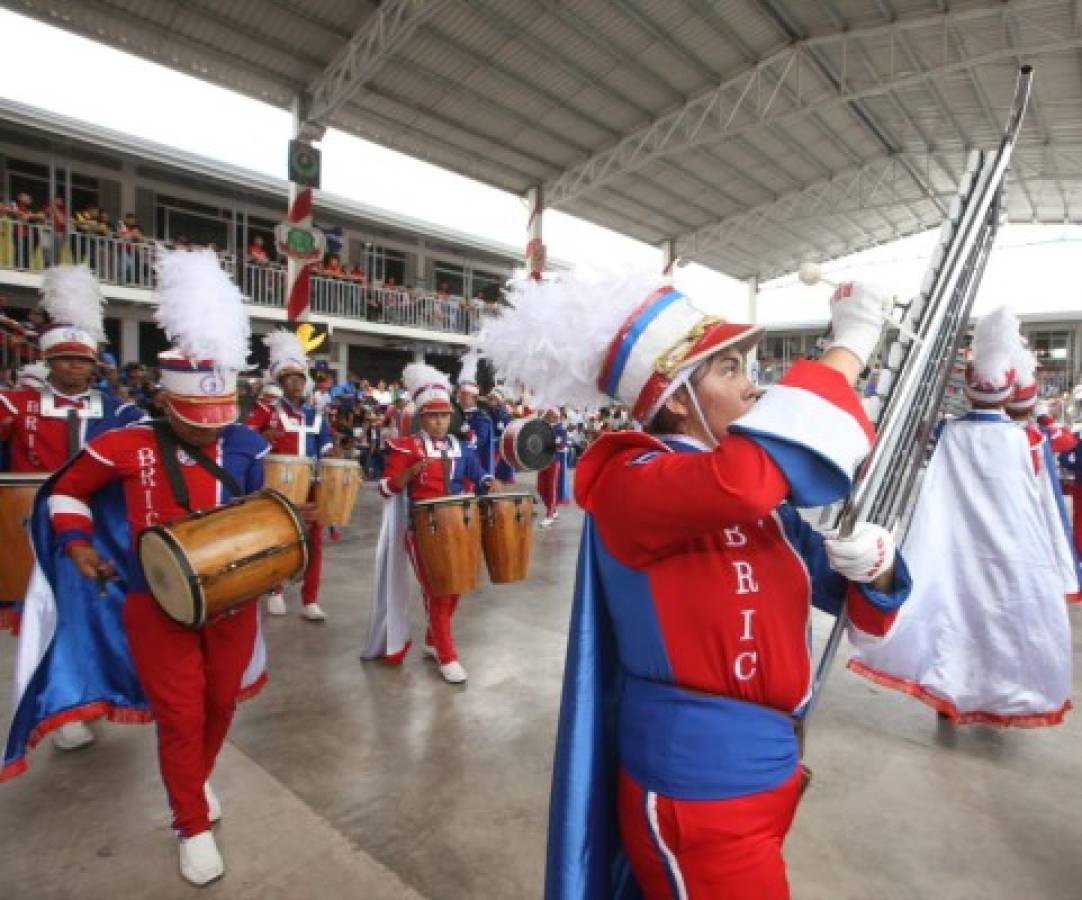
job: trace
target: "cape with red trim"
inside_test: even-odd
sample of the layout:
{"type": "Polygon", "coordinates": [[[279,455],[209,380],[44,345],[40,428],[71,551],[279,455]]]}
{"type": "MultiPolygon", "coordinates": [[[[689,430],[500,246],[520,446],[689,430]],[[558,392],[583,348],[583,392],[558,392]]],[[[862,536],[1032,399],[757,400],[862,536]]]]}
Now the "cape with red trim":
{"type": "MultiPolygon", "coordinates": [[[[95,523],[93,545],[100,556],[113,562],[118,578],[101,586],[81,576],[59,543],[50,524],[47,502],[59,477],[71,465],[71,461],[51,476],[35,498],[30,527],[37,562],[27,591],[15,667],[13,710],[0,769],[0,782],[15,777],[28,767],[27,754],[49,733],[68,723],[105,717],[117,723],[140,723],[152,721],[149,703],[134,669],[122,621],[123,603],[138,564],[131,550],[130,533],[121,485],[114,483],[96,493],[90,504],[95,523]]],[[[242,699],[255,695],[265,682],[265,650],[260,636],[242,686],[242,699]]]]}

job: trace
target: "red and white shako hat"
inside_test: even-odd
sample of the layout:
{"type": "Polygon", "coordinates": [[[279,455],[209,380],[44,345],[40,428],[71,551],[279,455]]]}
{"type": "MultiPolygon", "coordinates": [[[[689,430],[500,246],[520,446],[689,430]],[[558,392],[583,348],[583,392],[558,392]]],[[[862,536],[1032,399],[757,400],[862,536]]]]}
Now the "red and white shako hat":
{"type": "Polygon", "coordinates": [[[975,327],[970,360],[966,367],[964,392],[971,401],[990,405],[1001,404],[1009,399],[1015,387],[1017,361],[1022,347],[1018,318],[1009,307],[1000,307],[982,318],[975,327]]]}
{"type": "Polygon", "coordinates": [[[1039,387],[1036,377],[1036,360],[1033,354],[1020,344],[1015,363],[1015,383],[1011,394],[1006,404],[1006,408],[1009,412],[1017,414],[1028,413],[1037,405],[1039,387]]]}
{"type": "Polygon", "coordinates": [[[263,340],[269,351],[268,373],[271,379],[278,382],[286,374],[299,374],[308,379],[309,359],[305,349],[298,335],[287,330],[277,330],[265,336],[263,340]]]}
{"type": "Polygon", "coordinates": [[[446,374],[424,363],[414,363],[406,366],[403,372],[403,383],[413,405],[414,414],[452,411],[450,382],[446,374]]]}
{"type": "Polygon", "coordinates": [[[239,414],[237,399],[237,374],[248,366],[250,327],[240,291],[222,270],[215,254],[209,250],[162,251],[157,264],[158,284],[155,294],[158,305],[154,318],[175,346],[157,357],[166,402],[177,417],[193,426],[217,428],[234,422],[239,414]]]}
{"type": "Polygon", "coordinates": [[[699,363],[724,349],[749,350],[764,333],[760,326],[726,321],[718,304],[699,302],[669,285],[660,285],[657,275],[610,276],[593,278],[571,273],[552,281],[516,280],[510,294],[514,305],[485,326],[479,341],[502,375],[528,385],[540,405],[604,406],[608,397],[629,407],[633,418],[644,426],[653,418],[665,400],[689,377],[699,363]]]}
{"type": "Polygon", "coordinates": [[[41,306],[48,315],[51,322],[39,337],[39,346],[45,359],[66,356],[82,357],[96,360],[98,346],[105,338],[103,326],[104,295],[97,280],[88,267],[81,265],[59,265],[47,269],[43,277],[41,306]]]}

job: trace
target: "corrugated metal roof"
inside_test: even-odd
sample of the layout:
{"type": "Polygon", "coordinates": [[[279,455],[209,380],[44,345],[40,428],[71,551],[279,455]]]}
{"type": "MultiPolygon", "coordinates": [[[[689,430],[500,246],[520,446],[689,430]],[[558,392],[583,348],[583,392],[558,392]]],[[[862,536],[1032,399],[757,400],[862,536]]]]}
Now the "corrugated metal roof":
{"type": "Polygon", "coordinates": [[[327,123],[519,194],[539,182],[555,206],[652,243],[673,239],[683,255],[737,276],[779,274],[806,259],[839,255],[935,226],[955,187],[965,149],[996,144],[1020,61],[1036,65],[1035,93],[1012,175],[1006,209],[1015,220],[1056,222],[1082,219],[1082,23],[1073,0],[683,0],[265,0],[0,0],[18,11],[278,105],[287,107],[298,92],[311,89],[327,123]]]}

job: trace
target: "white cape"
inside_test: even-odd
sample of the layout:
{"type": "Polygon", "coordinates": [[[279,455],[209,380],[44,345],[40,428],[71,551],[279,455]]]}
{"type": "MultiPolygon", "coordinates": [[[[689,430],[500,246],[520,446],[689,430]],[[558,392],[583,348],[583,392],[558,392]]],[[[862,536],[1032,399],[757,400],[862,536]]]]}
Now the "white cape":
{"type": "Polygon", "coordinates": [[[947,422],[927,471],[903,550],[913,578],[913,590],[890,634],[873,645],[860,648],[849,664],[852,669],[880,683],[915,696],[959,722],[1033,726],[1059,723],[1068,705],[1071,685],[1071,634],[1064,596],[1064,579],[1055,550],[1056,540],[1041,500],[1043,476],[1035,476],[1026,434],[1003,417],[981,412],[947,422]]]}
{"type": "Polygon", "coordinates": [[[408,514],[406,493],[402,492],[384,500],[383,514],[378,542],[373,584],[372,606],[368,634],[361,652],[362,659],[375,659],[401,652],[407,645],[410,635],[409,606],[411,590],[406,542],[406,535],[408,514]]]}

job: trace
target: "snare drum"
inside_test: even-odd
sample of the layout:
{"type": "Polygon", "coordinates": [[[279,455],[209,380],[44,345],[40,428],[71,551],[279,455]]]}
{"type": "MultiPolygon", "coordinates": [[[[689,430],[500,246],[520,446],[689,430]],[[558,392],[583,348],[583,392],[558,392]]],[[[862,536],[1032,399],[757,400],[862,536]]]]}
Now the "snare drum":
{"type": "Polygon", "coordinates": [[[549,466],[554,461],[556,450],[556,438],[554,429],[548,423],[536,418],[520,418],[508,424],[503,433],[500,444],[502,458],[517,471],[539,471],[549,466]]]}
{"type": "Polygon", "coordinates": [[[527,578],[532,545],[533,533],[534,498],[530,492],[501,492],[479,497],[483,550],[491,582],[495,584],[513,583],[527,578]]]}
{"type": "Polygon", "coordinates": [[[313,476],[313,463],[309,458],[294,455],[269,454],[264,459],[264,486],[276,490],[294,504],[299,506],[308,502],[313,476]]]}
{"type": "Polygon", "coordinates": [[[272,489],[265,489],[212,510],[197,512],[166,525],[153,526],[141,533],[138,542],[138,554],[144,575],[157,602],[170,619],[196,629],[215,616],[302,574],[308,563],[308,546],[305,525],[287,498],[272,489]]]}
{"type": "Polygon", "coordinates": [[[471,494],[415,502],[411,508],[411,523],[418,562],[434,596],[465,593],[476,587],[479,579],[481,555],[481,527],[476,498],[471,494]]]}
{"type": "Polygon", "coordinates": [[[361,484],[361,473],[358,461],[335,458],[320,459],[318,467],[318,482],[316,488],[316,499],[319,520],[323,526],[332,526],[339,527],[349,525],[351,520],[361,484]]]}
{"type": "Polygon", "coordinates": [[[34,498],[39,488],[49,477],[49,473],[1,473],[0,478],[0,545],[3,549],[4,561],[0,566],[0,602],[23,601],[33,567],[34,555],[27,526],[30,518],[34,498]]]}

